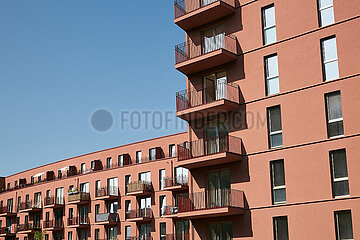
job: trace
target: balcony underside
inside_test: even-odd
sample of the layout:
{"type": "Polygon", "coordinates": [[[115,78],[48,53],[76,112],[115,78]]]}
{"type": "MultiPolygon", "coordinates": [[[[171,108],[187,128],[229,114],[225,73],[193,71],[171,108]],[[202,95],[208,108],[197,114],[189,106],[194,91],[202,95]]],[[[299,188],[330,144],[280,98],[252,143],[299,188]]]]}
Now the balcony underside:
{"type": "Polygon", "coordinates": [[[151,195],[152,192],[148,190],[142,190],[138,191],[129,192],[125,195],[132,196],[140,196],[151,195]]]}
{"type": "Polygon", "coordinates": [[[153,219],[149,217],[138,217],[136,218],[130,218],[125,220],[128,222],[136,222],[140,223],[145,222],[149,222],[153,219]]]}
{"type": "Polygon", "coordinates": [[[105,221],[103,222],[96,222],[93,224],[98,225],[111,226],[115,226],[119,223],[115,221],[105,221]]]}
{"type": "Polygon", "coordinates": [[[108,201],[112,200],[116,200],[120,197],[116,196],[108,195],[107,196],[103,196],[95,197],[95,200],[103,200],[107,201],[110,200],[108,201]]]}
{"type": "Polygon", "coordinates": [[[51,208],[56,209],[63,208],[66,206],[63,204],[52,204],[44,206],[44,208],[51,208]]]}
{"type": "Polygon", "coordinates": [[[238,161],[241,159],[241,155],[236,153],[224,152],[220,152],[222,153],[218,153],[199,157],[191,158],[186,160],[182,160],[177,162],[177,166],[186,167],[184,168],[192,169],[210,166],[217,165],[225,164],[226,163],[238,161]]]}
{"type": "Polygon", "coordinates": [[[181,28],[186,31],[203,25],[207,23],[211,22],[229,15],[234,13],[236,9],[232,6],[222,1],[217,1],[206,6],[186,14],[182,16],[175,19],[174,22],[176,24],[181,28]]]}
{"type": "Polygon", "coordinates": [[[237,207],[225,207],[221,208],[207,209],[186,212],[182,212],[175,215],[169,215],[171,216],[178,219],[190,219],[188,220],[195,219],[209,218],[220,217],[236,215],[240,215],[243,214],[244,210],[243,208],[237,207]]]}
{"type": "Polygon", "coordinates": [[[89,204],[89,200],[75,200],[73,201],[69,201],[68,204],[71,205],[75,204],[78,205],[84,205],[89,204]]]}
{"type": "Polygon", "coordinates": [[[2,233],[4,234],[0,234],[0,237],[15,237],[16,235],[16,233],[2,233]]]}
{"type": "Polygon", "coordinates": [[[23,213],[27,212],[28,213],[37,212],[41,212],[42,210],[42,208],[30,208],[28,209],[24,209],[19,211],[19,213],[23,213]]]}
{"type": "Polygon", "coordinates": [[[173,185],[175,186],[164,187],[164,189],[162,190],[169,191],[175,191],[173,192],[178,191],[182,191],[187,190],[190,188],[186,185],[173,185]]]}
{"type": "Polygon", "coordinates": [[[60,231],[64,230],[64,227],[50,227],[48,228],[44,228],[44,230],[49,231],[60,231]]]}
{"type": "Polygon", "coordinates": [[[87,228],[91,225],[89,224],[78,224],[76,225],[68,225],[69,228],[81,228],[79,229],[83,228],[87,228]]]}
{"type": "Polygon", "coordinates": [[[175,68],[179,71],[187,75],[203,71],[204,70],[223,65],[224,64],[232,62],[236,60],[237,58],[236,54],[227,50],[223,49],[219,49],[199,56],[185,61],[177,64],[175,64],[175,68]]]}
{"type": "Polygon", "coordinates": [[[228,99],[220,99],[222,100],[217,100],[213,102],[207,103],[199,106],[193,107],[183,110],[176,112],[176,116],[186,121],[189,121],[202,118],[207,118],[207,117],[234,110],[239,108],[239,104],[235,102],[227,100],[228,99]]]}
{"type": "Polygon", "coordinates": [[[1,212],[0,217],[14,217],[18,214],[16,213],[2,213],[1,212]]]}

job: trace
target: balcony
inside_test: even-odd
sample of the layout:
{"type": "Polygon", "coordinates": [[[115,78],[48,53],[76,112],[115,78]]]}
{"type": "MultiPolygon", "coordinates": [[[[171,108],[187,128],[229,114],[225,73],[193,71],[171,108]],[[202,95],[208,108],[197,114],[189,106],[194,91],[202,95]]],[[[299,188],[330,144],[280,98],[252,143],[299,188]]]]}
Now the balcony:
{"type": "Polygon", "coordinates": [[[14,227],[10,226],[11,227],[0,227],[0,237],[14,237],[16,236],[16,232],[13,230],[15,230],[14,227]]]}
{"type": "Polygon", "coordinates": [[[12,210],[14,209],[10,206],[5,206],[1,208],[0,209],[0,217],[13,217],[17,215],[17,213],[12,210]]]}
{"type": "Polygon", "coordinates": [[[126,220],[130,222],[147,222],[151,221],[153,217],[152,210],[149,208],[144,208],[146,209],[142,209],[130,210],[129,212],[125,213],[126,217],[126,220]]]}
{"type": "Polygon", "coordinates": [[[175,18],[174,22],[181,28],[186,31],[195,28],[224,17],[234,13],[235,11],[235,0],[180,0],[175,0],[174,3],[175,14],[175,18]]]}
{"type": "Polygon", "coordinates": [[[169,191],[180,191],[187,190],[188,188],[188,176],[182,175],[178,175],[173,178],[168,177],[166,178],[165,179],[165,183],[164,190],[169,191]]]}
{"type": "Polygon", "coordinates": [[[143,235],[141,236],[134,236],[126,237],[125,240],[153,240],[152,236],[147,236],[143,235]]]}
{"type": "Polygon", "coordinates": [[[231,35],[219,34],[214,37],[214,41],[206,41],[211,43],[203,44],[197,44],[191,41],[189,42],[185,42],[176,46],[175,47],[175,68],[181,72],[187,75],[202,71],[208,69],[216,67],[228,63],[235,61],[237,58],[237,47],[236,38],[231,35]]]}
{"type": "Polygon", "coordinates": [[[119,222],[119,217],[118,213],[105,213],[101,214],[97,214],[95,217],[95,224],[98,225],[113,226],[118,224],[119,222]]]}
{"type": "Polygon", "coordinates": [[[65,202],[64,197],[48,197],[44,198],[44,208],[52,208],[56,209],[59,208],[63,208],[65,206],[65,202]]]}
{"type": "Polygon", "coordinates": [[[138,196],[151,195],[152,191],[152,183],[150,182],[142,181],[138,181],[136,182],[132,182],[128,184],[127,185],[127,195],[132,196],[138,196]]]}
{"type": "Polygon", "coordinates": [[[36,231],[40,231],[41,229],[41,227],[40,222],[35,222],[37,223],[31,223],[19,224],[17,228],[17,232],[22,234],[26,234],[33,233],[36,231]]]}
{"type": "Polygon", "coordinates": [[[189,142],[189,148],[181,144],[178,145],[178,160],[177,165],[190,169],[205,167],[215,165],[219,165],[231,162],[239,161],[241,158],[242,150],[242,139],[235,137],[226,135],[224,136],[219,136],[208,138],[198,139],[198,140],[189,142]]]}
{"type": "Polygon", "coordinates": [[[115,187],[111,186],[109,187],[103,187],[95,191],[95,199],[100,200],[115,200],[119,198],[118,187],[115,187]]]}
{"type": "Polygon", "coordinates": [[[71,191],[72,192],[68,192],[68,200],[69,204],[88,204],[90,200],[90,194],[85,192],[71,191]]]}
{"type": "Polygon", "coordinates": [[[234,84],[230,84],[220,83],[213,86],[209,86],[205,88],[201,87],[196,87],[190,91],[186,90],[181,91],[176,94],[176,116],[184,120],[188,121],[197,119],[202,118],[206,118],[210,116],[234,110],[239,108],[239,87],[234,84]]]}
{"type": "Polygon", "coordinates": [[[190,234],[188,233],[177,233],[173,234],[166,234],[166,240],[190,240],[190,234]]]}
{"type": "Polygon", "coordinates": [[[64,229],[64,224],[62,219],[56,219],[54,220],[44,221],[43,224],[43,229],[50,231],[59,231],[64,229]]]}
{"type": "Polygon", "coordinates": [[[33,203],[33,201],[31,200],[27,202],[24,202],[20,203],[20,211],[18,212],[38,212],[42,211],[42,208],[41,201],[37,201],[33,203]]]}
{"type": "Polygon", "coordinates": [[[176,216],[177,218],[190,219],[195,219],[216,217],[220,217],[234,215],[243,214],[244,210],[244,195],[243,191],[228,189],[219,189],[217,190],[207,191],[189,194],[189,198],[178,196],[178,212],[176,216]]]}
{"type": "Polygon", "coordinates": [[[90,226],[90,221],[88,217],[75,217],[71,218],[68,218],[68,227],[75,228],[86,228],[90,226]]]}

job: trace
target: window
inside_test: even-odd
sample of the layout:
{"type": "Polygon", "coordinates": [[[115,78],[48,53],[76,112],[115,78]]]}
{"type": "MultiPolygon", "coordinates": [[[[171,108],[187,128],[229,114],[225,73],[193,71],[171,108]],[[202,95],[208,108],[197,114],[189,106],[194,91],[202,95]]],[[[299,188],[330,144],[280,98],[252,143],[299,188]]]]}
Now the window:
{"type": "Polygon", "coordinates": [[[43,239],[48,240],[49,240],[49,234],[45,234],[45,238],[43,239]]]}
{"type": "Polygon", "coordinates": [[[98,214],[100,214],[100,204],[96,204],[95,207],[95,212],[96,216],[98,214]]]}
{"type": "Polygon", "coordinates": [[[95,229],[95,240],[99,240],[100,238],[100,229],[95,229]]]}
{"type": "Polygon", "coordinates": [[[21,203],[21,198],[19,195],[18,197],[17,204],[18,202],[17,210],[19,213],[20,209],[21,203]]]}
{"type": "Polygon", "coordinates": [[[141,156],[142,158],[141,154],[142,156],[141,151],[137,151],[136,154],[136,161],[137,163],[141,163],[141,156]]]}
{"type": "Polygon", "coordinates": [[[274,236],[274,240],[287,240],[289,239],[288,234],[288,225],[287,216],[283,216],[279,217],[274,217],[273,220],[274,236]]]}
{"type": "Polygon", "coordinates": [[[156,148],[151,148],[149,151],[149,160],[155,160],[156,158],[156,148]]]}
{"type": "Polygon", "coordinates": [[[163,190],[165,186],[165,169],[161,169],[160,171],[159,169],[159,186],[160,190],[163,190]]]}
{"type": "Polygon", "coordinates": [[[106,165],[109,170],[112,166],[112,158],[110,157],[108,157],[106,163],[108,165],[106,165]]]}
{"type": "Polygon", "coordinates": [[[80,186],[80,192],[87,193],[89,193],[89,183],[81,183],[80,186]]]}
{"type": "Polygon", "coordinates": [[[35,193],[34,196],[34,203],[36,208],[41,208],[41,200],[42,202],[41,196],[41,192],[37,192],[39,193],[35,193]]]}
{"type": "Polygon", "coordinates": [[[125,213],[130,213],[131,209],[131,200],[125,200],[125,213]]]}
{"type": "Polygon", "coordinates": [[[72,231],[69,231],[68,234],[68,240],[72,240],[72,231]]]}
{"type": "Polygon", "coordinates": [[[228,240],[232,239],[232,223],[230,222],[221,222],[219,223],[210,223],[209,226],[208,230],[209,240],[228,240]]]}
{"type": "Polygon", "coordinates": [[[175,179],[174,184],[177,185],[188,185],[188,169],[182,167],[179,167],[175,168],[175,179]]]}
{"type": "Polygon", "coordinates": [[[167,223],[164,222],[160,223],[160,240],[166,240],[166,224],[167,223]]]}
{"type": "Polygon", "coordinates": [[[319,23],[320,27],[326,26],[335,22],[334,17],[334,13],[333,0],[318,0],[319,16],[319,23]]]}
{"type": "Polygon", "coordinates": [[[139,173],[139,181],[145,182],[147,183],[151,183],[151,173],[150,171],[148,172],[139,173]]]}
{"type": "Polygon", "coordinates": [[[7,183],[7,189],[10,190],[10,183],[7,183]]]}
{"type": "Polygon", "coordinates": [[[346,196],[350,195],[349,194],[349,190],[348,175],[347,166],[346,153],[345,149],[343,149],[339,150],[331,151],[330,154],[331,171],[332,175],[332,183],[333,197],[346,196]]]}
{"type": "Polygon", "coordinates": [[[339,211],[335,212],[335,217],[336,235],[336,239],[339,240],[350,240],[354,239],[353,236],[352,219],[350,210],[347,210],[343,211],[339,211]]]}
{"type": "Polygon", "coordinates": [[[327,114],[327,122],[328,136],[329,138],[344,135],[342,110],[341,97],[340,91],[336,91],[338,92],[329,93],[325,95],[326,106],[327,114]]]}
{"type": "Polygon", "coordinates": [[[321,40],[322,53],[323,69],[323,75],[324,81],[332,80],[335,79],[339,78],[338,59],[337,53],[336,36],[332,37],[321,40]]]}
{"type": "Polygon", "coordinates": [[[160,216],[163,216],[165,214],[166,206],[166,196],[161,196],[159,197],[160,205],[160,216]]]}
{"type": "Polygon", "coordinates": [[[124,166],[124,156],[122,155],[118,155],[118,166],[124,166]]]}
{"type": "Polygon", "coordinates": [[[64,203],[64,188],[57,188],[56,191],[56,204],[58,204],[63,205],[64,203]]]}
{"type": "Polygon", "coordinates": [[[127,185],[130,184],[131,180],[131,175],[126,175],[125,178],[125,187],[127,193],[127,185]]]}
{"type": "Polygon", "coordinates": [[[81,166],[81,173],[85,173],[86,169],[85,168],[85,163],[82,163],[81,166]]]}
{"type": "Polygon", "coordinates": [[[262,8],[262,12],[263,32],[263,41],[264,45],[265,45],[276,42],[277,38],[276,37],[276,27],[275,14],[275,10],[274,5],[269,5],[269,6],[262,8]]]}
{"type": "Polygon", "coordinates": [[[16,189],[18,186],[18,181],[16,180],[14,184],[16,189]]]}
{"type": "Polygon", "coordinates": [[[175,144],[171,144],[170,146],[169,144],[169,157],[175,157],[176,152],[174,151],[176,151],[175,148],[175,144]]]}
{"type": "Polygon", "coordinates": [[[61,179],[62,177],[62,171],[60,170],[58,170],[58,179],[61,179]]]}
{"type": "Polygon", "coordinates": [[[282,133],[281,111],[280,106],[275,106],[267,109],[268,118],[269,138],[269,142],[270,148],[282,147],[283,146],[282,133]]]}
{"type": "Polygon", "coordinates": [[[46,190],[46,198],[50,199],[49,198],[51,197],[51,191],[50,190],[46,190]]]}
{"type": "Polygon", "coordinates": [[[225,26],[222,24],[217,26],[206,30],[201,33],[202,37],[202,54],[205,54],[219,49],[224,48],[225,42],[225,26]]]}
{"type": "Polygon", "coordinates": [[[125,226],[125,228],[126,240],[132,239],[131,238],[131,226],[125,226]]]}
{"type": "Polygon", "coordinates": [[[10,213],[14,212],[12,211],[13,209],[13,198],[9,199],[7,201],[7,211],[10,213]]]}
{"type": "Polygon", "coordinates": [[[73,208],[69,208],[69,217],[70,219],[73,218],[73,208]]]}
{"type": "Polygon", "coordinates": [[[284,161],[282,160],[278,160],[270,162],[271,171],[271,175],[272,191],[273,204],[281,203],[285,203],[286,201],[286,187],[285,182],[284,165],[284,161]]]}
{"type": "Polygon", "coordinates": [[[31,176],[31,184],[34,184],[34,178],[35,177],[31,176]]]}
{"type": "Polygon", "coordinates": [[[278,62],[278,58],[276,54],[274,55],[265,57],[265,67],[266,87],[266,94],[269,95],[275,94],[280,92],[279,87],[279,81],[278,62]]]}
{"type": "Polygon", "coordinates": [[[228,95],[227,93],[228,89],[227,84],[227,77],[226,72],[222,71],[224,72],[219,72],[208,75],[203,78],[203,103],[209,103],[218,100],[224,99],[228,99],[228,95]]]}
{"type": "Polygon", "coordinates": [[[108,189],[107,189],[109,197],[110,196],[118,196],[118,179],[117,177],[115,178],[109,178],[107,181],[108,189]]]}

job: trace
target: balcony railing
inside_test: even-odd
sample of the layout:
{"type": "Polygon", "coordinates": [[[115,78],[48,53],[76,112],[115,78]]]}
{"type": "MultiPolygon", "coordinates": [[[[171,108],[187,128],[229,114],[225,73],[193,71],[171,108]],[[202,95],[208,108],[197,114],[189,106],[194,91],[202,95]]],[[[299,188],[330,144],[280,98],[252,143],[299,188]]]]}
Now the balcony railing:
{"type": "Polygon", "coordinates": [[[176,0],[174,1],[175,13],[175,19],[185,15],[199,9],[208,5],[214,2],[223,2],[228,4],[232,6],[235,6],[235,0],[185,0],[176,0]]]}
{"type": "Polygon", "coordinates": [[[188,233],[176,233],[174,234],[167,234],[166,236],[166,240],[190,240],[190,234],[188,233]]]}
{"type": "Polygon", "coordinates": [[[152,191],[152,183],[150,182],[142,181],[138,181],[136,182],[132,182],[128,184],[127,185],[127,193],[142,191],[152,191]]]}
{"type": "Polygon", "coordinates": [[[153,240],[152,236],[149,236],[143,235],[141,236],[136,236],[126,237],[125,240],[153,240]]]}
{"type": "Polygon", "coordinates": [[[118,195],[118,187],[111,186],[109,187],[103,187],[99,189],[96,190],[96,197],[114,196],[117,197],[118,195]]]}
{"type": "Polygon", "coordinates": [[[165,179],[165,187],[181,186],[181,185],[186,186],[188,185],[188,175],[177,175],[173,178],[168,177],[166,178],[165,179]]]}
{"type": "Polygon", "coordinates": [[[1,227],[0,230],[0,234],[13,234],[16,232],[13,231],[13,227],[11,226],[9,227],[1,227]]]}
{"type": "Polygon", "coordinates": [[[203,156],[225,152],[229,152],[239,154],[241,154],[241,139],[233,136],[223,135],[225,136],[219,136],[201,139],[194,141],[189,142],[189,148],[187,148],[182,144],[178,144],[178,160],[180,161],[203,156]]]}
{"type": "Polygon", "coordinates": [[[149,208],[143,208],[145,209],[140,209],[130,210],[130,211],[125,213],[126,217],[126,219],[143,218],[152,218],[152,210],[149,208]]]}
{"type": "Polygon", "coordinates": [[[45,221],[43,223],[43,228],[63,228],[64,226],[63,220],[61,219],[57,219],[53,220],[45,221]]]}
{"type": "Polygon", "coordinates": [[[89,201],[90,199],[90,194],[85,192],[76,192],[78,193],[70,194],[68,196],[68,200],[69,202],[80,201],[89,201]]]}
{"type": "Polygon", "coordinates": [[[196,44],[192,41],[179,44],[175,46],[175,63],[178,64],[200,56],[220,49],[224,49],[234,53],[236,53],[236,38],[232,35],[219,34],[214,37],[214,41],[210,41],[209,40],[210,44],[196,44]]]}
{"type": "Polygon", "coordinates": [[[176,108],[177,112],[191,108],[207,104],[215,101],[222,100],[228,100],[239,104],[239,89],[237,85],[233,84],[220,83],[210,87],[205,87],[195,88],[189,91],[188,90],[184,90],[176,93],[176,108]]]}
{"type": "Polygon", "coordinates": [[[189,194],[189,197],[178,196],[178,213],[192,211],[212,209],[219,208],[232,207],[236,207],[243,208],[244,204],[243,191],[238,190],[226,189],[220,189],[195,193],[189,194]]]}
{"type": "Polygon", "coordinates": [[[34,209],[38,209],[42,208],[41,203],[41,201],[35,201],[34,204],[32,200],[30,200],[26,202],[21,202],[20,205],[20,210],[27,210],[34,209]]]}
{"type": "Polygon", "coordinates": [[[13,208],[10,206],[2,206],[4,207],[0,207],[0,214],[10,214],[14,213],[13,208]]]}
{"type": "Polygon", "coordinates": [[[68,226],[81,225],[89,225],[90,223],[89,217],[74,217],[72,218],[68,218],[68,226]]]}
{"type": "Polygon", "coordinates": [[[95,219],[96,222],[119,222],[119,217],[118,213],[104,213],[102,214],[96,214],[95,219]]]}
{"type": "Polygon", "coordinates": [[[20,231],[26,231],[39,230],[41,229],[40,222],[34,222],[36,223],[31,223],[19,224],[17,228],[18,233],[20,231]]]}
{"type": "Polygon", "coordinates": [[[44,206],[55,205],[64,205],[65,203],[64,197],[57,197],[51,196],[53,197],[45,197],[44,200],[44,206]]]}

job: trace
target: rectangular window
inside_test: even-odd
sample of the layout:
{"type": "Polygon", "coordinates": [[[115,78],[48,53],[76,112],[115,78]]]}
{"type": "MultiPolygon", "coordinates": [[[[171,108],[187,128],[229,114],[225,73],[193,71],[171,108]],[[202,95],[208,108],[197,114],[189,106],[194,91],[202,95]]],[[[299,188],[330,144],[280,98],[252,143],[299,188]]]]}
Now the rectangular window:
{"type": "Polygon", "coordinates": [[[161,196],[159,197],[160,205],[160,216],[163,216],[165,214],[166,206],[166,196],[161,196]]]}
{"type": "Polygon", "coordinates": [[[125,189],[127,193],[127,185],[130,184],[131,180],[131,175],[126,175],[125,178],[125,189]]]}
{"type": "Polygon", "coordinates": [[[125,228],[126,240],[130,240],[131,238],[131,226],[125,226],[125,228]]]}
{"type": "Polygon", "coordinates": [[[352,221],[351,212],[350,210],[347,210],[343,211],[339,211],[335,212],[335,217],[336,235],[336,239],[339,240],[350,240],[354,239],[353,236],[353,232],[352,221]]]}
{"type": "Polygon", "coordinates": [[[209,240],[229,240],[233,239],[232,236],[232,222],[220,222],[218,223],[210,223],[209,226],[208,230],[209,240]]]}
{"type": "Polygon", "coordinates": [[[332,181],[333,197],[346,196],[350,195],[349,194],[349,190],[348,175],[347,166],[346,153],[345,149],[343,149],[339,150],[331,151],[330,154],[331,171],[332,175],[332,181]]]}
{"type": "Polygon", "coordinates": [[[155,160],[156,158],[156,148],[151,148],[149,151],[149,160],[155,160]]]}
{"type": "Polygon", "coordinates": [[[167,223],[164,222],[160,223],[160,240],[166,240],[166,224],[167,223]]]}
{"type": "Polygon", "coordinates": [[[35,177],[31,176],[31,184],[34,184],[34,178],[35,177]]]}
{"type": "Polygon", "coordinates": [[[319,23],[320,27],[326,26],[331,24],[335,22],[334,17],[334,13],[333,0],[318,0],[319,16],[319,23]]]}
{"type": "Polygon", "coordinates": [[[85,173],[86,169],[85,168],[85,163],[82,163],[81,166],[81,173],[85,173]]]}
{"type": "Polygon", "coordinates": [[[176,167],[175,170],[175,175],[174,184],[177,185],[188,185],[188,178],[189,172],[188,174],[188,169],[181,167],[176,167]]]}
{"type": "Polygon", "coordinates": [[[62,177],[62,171],[60,170],[58,170],[58,179],[61,179],[62,177]]]}
{"type": "Polygon", "coordinates": [[[262,12],[263,32],[263,41],[264,45],[265,45],[276,42],[277,38],[276,37],[276,28],[275,13],[275,9],[274,5],[269,5],[269,6],[262,8],[262,12]]]}
{"type": "Polygon", "coordinates": [[[270,148],[282,147],[283,145],[282,134],[282,130],[281,111],[280,106],[275,106],[267,109],[268,118],[269,138],[269,144],[270,148]]]}
{"type": "Polygon", "coordinates": [[[109,170],[112,166],[112,158],[110,157],[108,157],[106,163],[108,165],[106,165],[109,170]]]}
{"type": "Polygon", "coordinates": [[[220,49],[225,47],[225,26],[222,24],[215,27],[212,27],[202,32],[201,31],[202,41],[202,54],[204,54],[220,49]]]}
{"type": "Polygon", "coordinates": [[[282,160],[278,160],[270,162],[271,172],[272,192],[273,204],[281,203],[285,203],[286,201],[286,189],[285,180],[284,165],[284,161],[282,160]]]}
{"type": "Polygon", "coordinates": [[[323,75],[324,81],[333,80],[339,78],[338,58],[337,54],[337,50],[336,37],[335,36],[321,40],[322,55],[323,67],[323,75]]]}
{"type": "Polygon", "coordinates": [[[326,106],[327,114],[327,122],[328,136],[329,138],[344,135],[343,120],[342,110],[341,97],[340,91],[336,91],[338,92],[329,93],[325,95],[326,106]]]}
{"type": "Polygon", "coordinates": [[[265,67],[266,87],[266,94],[269,95],[275,94],[280,92],[279,87],[279,81],[278,62],[278,56],[276,55],[273,55],[265,57],[265,67]]]}
{"type": "Polygon", "coordinates": [[[131,209],[131,200],[125,200],[125,213],[130,213],[131,209]]]}
{"type": "Polygon", "coordinates": [[[96,216],[98,214],[100,214],[100,204],[96,204],[95,207],[95,212],[96,216]]]}
{"type": "Polygon", "coordinates": [[[147,183],[151,183],[151,173],[150,171],[148,172],[139,173],[139,181],[141,181],[147,183]]]}
{"type": "Polygon", "coordinates": [[[288,223],[287,216],[283,216],[279,217],[274,217],[273,220],[274,236],[274,240],[287,240],[289,239],[288,232],[288,223]]]}
{"type": "Polygon", "coordinates": [[[100,229],[95,229],[95,240],[99,240],[100,238],[100,229]]]}
{"type": "Polygon", "coordinates": [[[68,234],[68,240],[73,240],[72,235],[72,231],[69,231],[68,234]]]}
{"type": "Polygon", "coordinates": [[[18,186],[18,181],[16,180],[14,184],[16,189],[18,186]]]}
{"type": "Polygon", "coordinates": [[[80,192],[87,193],[89,193],[89,183],[81,183],[80,186],[80,192]]]}
{"type": "Polygon", "coordinates": [[[17,212],[21,211],[20,210],[21,202],[21,198],[19,195],[18,200],[17,212]]]}
{"type": "Polygon", "coordinates": [[[174,151],[176,151],[175,148],[175,144],[171,144],[170,146],[169,144],[169,157],[175,157],[176,152],[174,151]]]}
{"type": "Polygon", "coordinates": [[[159,189],[162,190],[164,189],[165,185],[165,169],[161,169],[160,171],[159,169],[159,189]]]}
{"type": "Polygon", "coordinates": [[[122,155],[118,155],[118,166],[124,166],[124,156],[122,155]]]}
{"type": "Polygon", "coordinates": [[[136,161],[137,163],[141,163],[141,162],[142,158],[141,160],[142,156],[141,151],[137,151],[136,154],[136,161]]]}

